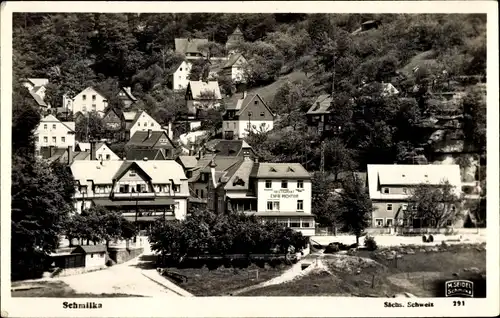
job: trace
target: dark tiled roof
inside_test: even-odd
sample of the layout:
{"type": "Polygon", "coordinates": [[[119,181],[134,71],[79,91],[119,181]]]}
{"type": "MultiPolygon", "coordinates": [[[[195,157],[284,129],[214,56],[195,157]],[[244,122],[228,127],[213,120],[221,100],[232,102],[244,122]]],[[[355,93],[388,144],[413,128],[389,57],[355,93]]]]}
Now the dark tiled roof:
{"type": "Polygon", "coordinates": [[[219,156],[238,156],[243,146],[243,141],[239,140],[212,140],[206,144],[207,149],[214,152],[219,156]]]}
{"type": "Polygon", "coordinates": [[[175,50],[176,52],[181,54],[192,53],[202,53],[199,49],[199,47],[203,45],[208,43],[208,39],[194,39],[180,38],[176,38],[175,41],[175,50]]]}
{"type": "Polygon", "coordinates": [[[137,131],[130,139],[127,143],[127,146],[132,147],[136,146],[137,147],[152,147],[157,143],[159,139],[163,136],[169,139],[171,147],[172,146],[173,148],[173,144],[172,142],[168,137],[168,135],[163,131],[151,131],[151,135],[148,139],[148,131],[137,131]]]}
{"type": "Polygon", "coordinates": [[[228,60],[224,65],[222,68],[230,68],[236,63],[239,58],[243,56],[241,53],[236,53],[238,54],[234,54],[230,55],[229,59],[228,60]]]}
{"type": "Polygon", "coordinates": [[[196,167],[198,162],[196,156],[179,156],[178,159],[181,163],[186,169],[190,169],[196,167]]]}
{"type": "Polygon", "coordinates": [[[293,178],[310,179],[311,176],[300,163],[259,163],[254,165],[254,167],[252,170],[252,177],[263,178],[293,178]]]}
{"type": "Polygon", "coordinates": [[[160,149],[138,149],[132,148],[134,149],[129,149],[126,154],[126,160],[143,160],[144,158],[148,158],[148,160],[166,160],[166,159],[160,149]]]}
{"type": "Polygon", "coordinates": [[[87,254],[96,253],[100,253],[108,251],[105,245],[80,245],[76,247],[73,252],[74,253],[82,251],[87,254]]]}

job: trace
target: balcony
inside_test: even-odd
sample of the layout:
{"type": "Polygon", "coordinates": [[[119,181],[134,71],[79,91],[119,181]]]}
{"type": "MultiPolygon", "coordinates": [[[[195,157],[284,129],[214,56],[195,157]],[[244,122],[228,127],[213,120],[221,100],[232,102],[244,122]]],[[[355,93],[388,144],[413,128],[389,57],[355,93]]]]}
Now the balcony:
{"type": "Polygon", "coordinates": [[[146,192],[140,193],[142,192],[133,192],[125,193],[116,192],[112,193],[112,199],[125,200],[139,200],[144,199],[142,200],[154,199],[156,196],[155,192],[146,192]]]}

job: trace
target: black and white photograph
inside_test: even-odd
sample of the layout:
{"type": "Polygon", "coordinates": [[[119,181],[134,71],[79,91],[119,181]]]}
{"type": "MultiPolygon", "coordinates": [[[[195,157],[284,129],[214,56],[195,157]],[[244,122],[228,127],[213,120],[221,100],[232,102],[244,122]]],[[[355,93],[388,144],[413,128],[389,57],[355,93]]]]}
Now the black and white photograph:
{"type": "MultiPolygon", "coordinates": [[[[323,4],[303,1],[292,10],[268,1],[269,10],[255,2],[205,3],[206,13],[195,8],[202,3],[178,2],[175,10],[159,2],[142,9],[140,3],[113,2],[75,2],[79,10],[53,2],[41,11],[11,2],[2,6],[2,38],[9,31],[8,40],[2,42],[2,317],[25,316],[29,309],[11,305],[46,300],[43,317],[57,309],[53,316],[94,316],[120,309],[115,301],[128,306],[150,299],[161,304],[195,307],[199,298],[245,302],[248,309],[262,299],[271,307],[274,298],[281,300],[269,315],[280,315],[280,306],[290,307],[287,316],[310,297],[324,297],[316,306],[350,300],[350,306],[382,316],[442,313],[453,316],[480,314],[475,305],[491,315],[498,314],[498,97],[498,29],[498,9],[495,2],[479,1],[475,11],[455,13],[446,1],[419,1],[425,8],[439,2],[443,9],[435,12],[377,12],[371,1],[355,5],[352,11],[322,9],[323,4]],[[497,43],[492,56],[488,40],[497,43]]],[[[142,316],[176,316],[176,312],[148,312],[142,316]]],[[[121,316],[136,316],[142,311],[129,312],[121,316]]],[[[297,315],[306,315],[306,309],[297,308],[297,315]]],[[[352,315],[331,311],[327,315],[352,315]]]]}

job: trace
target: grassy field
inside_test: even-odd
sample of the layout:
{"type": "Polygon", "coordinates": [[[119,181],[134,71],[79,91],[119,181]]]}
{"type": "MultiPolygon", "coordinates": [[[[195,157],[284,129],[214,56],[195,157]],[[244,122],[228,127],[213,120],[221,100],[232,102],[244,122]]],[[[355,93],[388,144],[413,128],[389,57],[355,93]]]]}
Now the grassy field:
{"type": "Polygon", "coordinates": [[[142,297],[142,296],[122,294],[97,294],[77,293],[62,281],[43,281],[41,282],[32,282],[28,283],[18,282],[12,282],[12,288],[14,289],[11,293],[12,297],[44,297],[65,298],[69,297],[74,298],[97,298],[101,297],[103,298],[126,297],[142,297]]]}
{"type": "Polygon", "coordinates": [[[289,267],[283,265],[272,268],[266,264],[264,268],[252,265],[247,268],[240,269],[220,267],[218,269],[210,270],[205,267],[201,268],[187,268],[183,269],[175,268],[166,268],[186,276],[188,281],[181,283],[175,283],[182,288],[197,296],[221,296],[228,295],[232,292],[250,286],[263,282],[278,276],[289,267]]]}
{"type": "Polygon", "coordinates": [[[486,264],[485,257],[485,251],[471,247],[461,247],[455,246],[446,251],[434,252],[421,252],[417,250],[413,255],[404,255],[399,259],[388,260],[368,251],[361,251],[356,255],[374,260],[374,265],[363,268],[358,273],[347,270],[338,265],[334,266],[327,256],[323,261],[330,270],[331,274],[326,272],[314,273],[294,281],[279,285],[268,286],[241,294],[243,296],[351,296],[374,297],[389,297],[404,292],[408,292],[418,297],[436,297],[443,296],[439,293],[444,290],[444,281],[458,278],[482,282],[481,274],[470,272],[470,268],[475,268],[479,271],[485,271],[486,264]]]}

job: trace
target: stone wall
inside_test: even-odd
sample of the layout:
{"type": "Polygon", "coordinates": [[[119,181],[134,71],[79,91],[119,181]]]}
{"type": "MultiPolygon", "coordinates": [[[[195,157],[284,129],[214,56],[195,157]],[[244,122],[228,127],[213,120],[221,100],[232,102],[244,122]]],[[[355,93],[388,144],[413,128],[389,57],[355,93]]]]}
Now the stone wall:
{"type": "Polygon", "coordinates": [[[141,247],[131,247],[127,248],[119,247],[110,247],[108,251],[109,256],[112,260],[118,264],[123,263],[136,257],[143,253],[143,248],[141,247]]]}
{"type": "Polygon", "coordinates": [[[104,265],[100,266],[90,267],[84,267],[70,268],[59,270],[56,271],[56,275],[52,275],[52,277],[61,277],[74,275],[101,270],[108,268],[104,265]]]}

